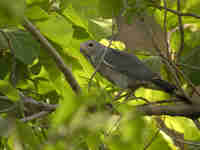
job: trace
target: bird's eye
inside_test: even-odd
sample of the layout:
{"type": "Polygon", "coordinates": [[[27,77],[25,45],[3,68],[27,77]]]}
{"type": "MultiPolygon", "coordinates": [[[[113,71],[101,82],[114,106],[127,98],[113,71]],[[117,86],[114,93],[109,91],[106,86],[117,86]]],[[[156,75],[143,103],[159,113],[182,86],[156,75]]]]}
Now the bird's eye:
{"type": "Polygon", "coordinates": [[[93,47],[93,43],[89,43],[88,45],[89,47],[93,47]]]}

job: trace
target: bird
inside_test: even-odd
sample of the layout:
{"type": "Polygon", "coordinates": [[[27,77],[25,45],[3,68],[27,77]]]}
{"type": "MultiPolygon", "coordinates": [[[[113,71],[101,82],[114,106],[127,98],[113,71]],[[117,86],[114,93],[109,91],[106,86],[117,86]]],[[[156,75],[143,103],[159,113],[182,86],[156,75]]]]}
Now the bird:
{"type": "Polygon", "coordinates": [[[119,50],[104,46],[104,45],[94,40],[90,40],[80,44],[80,51],[98,72],[104,77],[112,83],[123,89],[129,89],[134,88],[136,89],[142,86],[144,86],[148,84],[154,84],[160,89],[170,94],[175,94],[178,98],[182,98],[183,100],[188,102],[187,98],[181,95],[177,95],[176,93],[177,87],[173,84],[172,84],[165,80],[161,79],[161,78],[158,74],[154,72],[141,61],[136,55],[129,53],[125,51],[119,51],[119,50]]]}

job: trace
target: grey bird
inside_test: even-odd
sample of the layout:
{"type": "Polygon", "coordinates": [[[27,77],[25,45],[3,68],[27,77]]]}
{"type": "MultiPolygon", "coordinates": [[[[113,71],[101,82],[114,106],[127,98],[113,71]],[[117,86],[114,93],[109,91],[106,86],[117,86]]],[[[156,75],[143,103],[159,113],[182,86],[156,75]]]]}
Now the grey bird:
{"type": "Polygon", "coordinates": [[[111,48],[109,48],[93,40],[88,40],[90,41],[85,42],[80,45],[80,50],[93,66],[95,68],[96,68],[99,73],[111,82],[123,89],[130,88],[135,88],[143,86],[141,85],[146,85],[150,83],[155,85],[165,92],[176,95],[178,98],[182,98],[183,100],[188,101],[185,97],[175,94],[176,90],[176,86],[160,78],[157,73],[152,72],[141,60],[134,55],[126,52],[125,51],[121,51],[111,48]]]}

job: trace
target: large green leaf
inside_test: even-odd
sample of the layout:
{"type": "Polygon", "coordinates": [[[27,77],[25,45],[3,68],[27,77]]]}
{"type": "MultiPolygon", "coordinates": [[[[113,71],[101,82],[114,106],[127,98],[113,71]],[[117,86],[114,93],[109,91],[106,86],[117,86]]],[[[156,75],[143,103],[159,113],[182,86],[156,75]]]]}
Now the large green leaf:
{"type": "Polygon", "coordinates": [[[17,31],[10,34],[11,41],[15,52],[15,56],[25,64],[31,64],[36,57],[38,57],[39,53],[40,46],[38,42],[34,39],[30,33],[22,31],[17,31]]]}
{"type": "Polygon", "coordinates": [[[191,49],[182,59],[181,63],[182,63],[181,67],[182,69],[186,74],[192,82],[193,84],[198,85],[200,84],[200,77],[199,79],[200,73],[200,47],[198,47],[191,49]]]}
{"type": "Polygon", "coordinates": [[[82,38],[88,38],[89,36],[94,38],[97,40],[110,36],[112,33],[112,25],[111,20],[98,19],[93,17],[89,18],[89,17],[83,15],[79,10],[75,9],[74,8],[69,6],[63,12],[64,15],[74,24],[75,24],[75,26],[74,28],[76,32],[77,30],[76,34],[75,34],[78,39],[82,38]]]}
{"type": "Polygon", "coordinates": [[[31,7],[27,9],[26,8],[25,14],[28,18],[32,19],[43,20],[48,18],[48,16],[47,12],[46,12],[41,8],[37,6],[33,6],[31,7]]]}
{"type": "Polygon", "coordinates": [[[23,0],[14,1],[12,0],[1,0],[0,3],[0,26],[7,26],[8,24],[10,25],[14,25],[18,24],[21,20],[24,14],[25,6],[25,1],[23,0]]]}
{"type": "Polygon", "coordinates": [[[100,39],[108,37],[112,35],[112,26],[110,22],[106,22],[106,24],[104,20],[101,20],[101,24],[99,20],[91,20],[89,21],[88,22],[88,31],[92,36],[93,37],[97,40],[101,40],[100,39]]]}
{"type": "Polygon", "coordinates": [[[68,87],[67,88],[65,82],[62,86],[61,84],[60,90],[64,91],[63,92],[62,94],[63,98],[60,102],[60,104],[57,110],[56,111],[56,112],[52,119],[52,126],[55,127],[62,124],[66,121],[68,122],[72,117],[73,119],[73,114],[76,112],[79,107],[80,101],[78,101],[78,97],[73,94],[72,90],[68,87]]]}
{"type": "Polygon", "coordinates": [[[56,89],[57,86],[53,87],[54,82],[60,79],[61,79],[61,73],[59,69],[57,68],[56,64],[52,58],[44,51],[42,51],[41,50],[39,59],[43,69],[42,70],[38,76],[39,78],[41,78],[39,77],[44,78],[48,80],[42,80],[38,82],[38,87],[39,93],[43,94],[56,89]]]}
{"type": "Polygon", "coordinates": [[[61,45],[65,47],[70,41],[72,39],[73,31],[72,25],[63,17],[55,13],[51,14],[53,15],[50,15],[48,20],[36,23],[42,33],[48,38],[54,42],[61,45]]]}
{"type": "Polygon", "coordinates": [[[83,0],[85,1],[81,0],[69,0],[69,3],[73,5],[71,6],[82,16],[86,16],[90,18],[91,18],[99,16],[98,9],[98,4],[100,0],[83,0]]]}
{"type": "Polygon", "coordinates": [[[68,18],[72,23],[85,29],[88,30],[88,19],[85,17],[81,15],[81,13],[74,8],[70,5],[61,13],[68,18]]]}
{"type": "Polygon", "coordinates": [[[165,120],[166,124],[169,128],[176,129],[177,132],[184,133],[184,138],[187,140],[191,140],[196,141],[194,140],[199,140],[200,134],[198,131],[198,130],[195,125],[192,121],[192,120],[186,118],[180,117],[166,117],[165,120]]]}

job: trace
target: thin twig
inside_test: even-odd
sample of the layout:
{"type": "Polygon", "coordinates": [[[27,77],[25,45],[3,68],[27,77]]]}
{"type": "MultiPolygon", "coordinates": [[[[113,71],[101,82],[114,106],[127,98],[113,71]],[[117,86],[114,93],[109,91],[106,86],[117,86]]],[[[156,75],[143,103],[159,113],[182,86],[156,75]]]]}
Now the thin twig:
{"type": "MultiPolygon", "coordinates": [[[[170,52],[169,43],[167,33],[168,33],[167,30],[167,11],[165,8],[164,15],[164,36],[166,45],[167,55],[168,59],[170,60],[171,59],[170,52]]],[[[166,0],[163,0],[164,4],[164,7],[167,8],[167,4],[166,0]]]]}
{"type": "Polygon", "coordinates": [[[193,70],[200,71],[200,67],[196,66],[188,65],[189,64],[185,64],[179,63],[181,64],[175,64],[178,66],[182,66],[189,69],[193,70]]]}
{"type": "Polygon", "coordinates": [[[180,70],[179,71],[184,78],[188,83],[189,85],[194,91],[198,96],[200,96],[200,92],[197,90],[195,86],[189,78],[180,70]]]}
{"type": "Polygon", "coordinates": [[[40,112],[35,114],[27,117],[25,117],[21,119],[20,120],[20,121],[25,123],[26,122],[38,119],[44,117],[50,113],[50,111],[42,111],[40,112]]]}
{"type": "MultiPolygon", "coordinates": [[[[184,48],[184,32],[182,20],[182,16],[178,15],[179,30],[180,32],[180,46],[178,51],[177,58],[175,59],[179,60],[181,55],[184,48]]],[[[181,7],[180,0],[177,0],[177,11],[180,12],[181,12],[181,8],[179,7],[181,7]]]]}
{"type": "Polygon", "coordinates": [[[78,83],[75,79],[72,73],[68,67],[65,64],[62,58],[56,50],[51,44],[40,32],[27,18],[24,18],[24,22],[23,26],[37,39],[39,40],[42,45],[43,46],[45,47],[49,54],[51,54],[56,63],[57,67],[62,71],[67,81],[71,86],[75,93],[80,94],[81,90],[81,89],[78,83]]]}
{"type": "Polygon", "coordinates": [[[183,139],[184,141],[184,135],[181,133],[180,133],[177,131],[166,126],[166,125],[163,119],[160,118],[162,117],[156,117],[155,119],[159,126],[160,130],[161,130],[170,137],[171,137],[171,138],[176,146],[180,148],[178,149],[183,149],[184,145],[183,143],[176,139],[181,139],[181,140],[183,139]]]}
{"type": "Polygon", "coordinates": [[[58,104],[49,104],[37,101],[30,97],[27,97],[20,92],[20,96],[22,97],[24,105],[28,105],[29,103],[32,107],[36,106],[34,107],[43,108],[41,109],[48,111],[46,110],[50,111],[54,111],[58,106],[58,104]]]}
{"type": "MultiPolygon", "coordinates": [[[[191,81],[192,80],[188,79],[188,77],[184,74],[182,70],[178,69],[175,64],[171,62],[171,65],[177,72],[181,74],[183,78],[187,81],[190,87],[194,90],[196,94],[200,96],[200,94],[198,90],[197,90],[195,86],[191,81]]],[[[188,96],[187,95],[187,97],[188,97],[188,96]]]]}
{"type": "MultiPolygon", "coordinates": [[[[190,100],[189,97],[181,87],[181,83],[177,74],[177,70],[178,71],[176,67],[174,67],[172,61],[168,60],[161,52],[161,51],[157,45],[154,39],[152,37],[152,43],[155,49],[158,53],[160,57],[161,57],[163,62],[171,73],[172,73],[175,79],[175,81],[178,86],[177,88],[180,90],[184,97],[188,99],[189,100],[190,100]]],[[[154,35],[152,30],[147,30],[150,32],[148,33],[152,35],[153,36],[154,35]]],[[[191,103],[190,101],[187,102],[191,103]]]]}
{"type": "Polygon", "coordinates": [[[186,140],[181,139],[177,138],[176,141],[177,141],[184,144],[196,146],[200,146],[200,143],[198,142],[197,142],[186,140]]]}
{"type": "Polygon", "coordinates": [[[91,86],[91,82],[96,74],[99,70],[103,61],[104,61],[104,58],[106,54],[108,49],[109,49],[112,44],[112,42],[114,38],[114,24],[112,19],[112,35],[110,39],[109,44],[105,49],[105,50],[101,56],[100,57],[99,61],[98,61],[94,72],[91,76],[89,80],[88,86],[88,90],[89,90],[91,86]]]}
{"type": "Polygon", "coordinates": [[[163,9],[167,10],[167,11],[175,14],[181,16],[189,17],[193,17],[199,19],[200,19],[200,16],[192,13],[182,13],[172,9],[163,7],[164,6],[159,6],[153,5],[152,7],[158,8],[158,9],[162,10],[163,9]]]}

